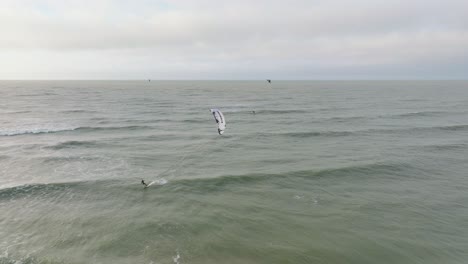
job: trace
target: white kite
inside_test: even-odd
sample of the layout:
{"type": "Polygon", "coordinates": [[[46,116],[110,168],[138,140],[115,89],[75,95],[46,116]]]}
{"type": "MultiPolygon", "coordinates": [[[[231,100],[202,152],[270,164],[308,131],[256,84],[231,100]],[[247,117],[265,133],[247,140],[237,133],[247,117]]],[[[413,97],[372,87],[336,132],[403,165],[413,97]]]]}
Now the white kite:
{"type": "Polygon", "coordinates": [[[221,136],[223,134],[226,127],[226,122],[224,116],[220,110],[218,109],[210,109],[210,110],[213,115],[215,120],[218,125],[218,132],[221,136]]]}

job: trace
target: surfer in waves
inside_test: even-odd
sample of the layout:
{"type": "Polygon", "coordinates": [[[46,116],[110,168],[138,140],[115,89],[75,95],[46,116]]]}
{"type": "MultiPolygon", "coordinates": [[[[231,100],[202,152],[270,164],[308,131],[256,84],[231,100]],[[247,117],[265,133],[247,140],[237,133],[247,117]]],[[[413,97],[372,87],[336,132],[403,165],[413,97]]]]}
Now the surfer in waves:
{"type": "Polygon", "coordinates": [[[148,184],[146,183],[145,182],[142,178],[141,182],[142,186],[143,184],[145,188],[148,187],[148,184]]]}

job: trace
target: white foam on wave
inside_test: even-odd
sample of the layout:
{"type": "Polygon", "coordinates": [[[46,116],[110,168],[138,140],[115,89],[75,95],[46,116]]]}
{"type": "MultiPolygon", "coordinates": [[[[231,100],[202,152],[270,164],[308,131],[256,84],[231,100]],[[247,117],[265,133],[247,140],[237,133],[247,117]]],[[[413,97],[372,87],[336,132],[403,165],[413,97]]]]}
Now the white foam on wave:
{"type": "Polygon", "coordinates": [[[66,131],[72,131],[78,129],[78,127],[56,127],[54,128],[28,128],[8,129],[0,129],[0,136],[11,136],[27,134],[31,134],[50,133],[66,131]]]}

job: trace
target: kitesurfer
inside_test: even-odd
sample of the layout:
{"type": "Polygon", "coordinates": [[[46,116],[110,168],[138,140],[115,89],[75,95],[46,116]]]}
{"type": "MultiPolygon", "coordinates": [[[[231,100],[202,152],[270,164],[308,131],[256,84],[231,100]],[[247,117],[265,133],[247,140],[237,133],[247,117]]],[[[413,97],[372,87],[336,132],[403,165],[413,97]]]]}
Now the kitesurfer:
{"type": "Polygon", "coordinates": [[[146,183],[145,182],[142,178],[141,184],[145,186],[146,187],[148,187],[148,184],[146,183]]]}

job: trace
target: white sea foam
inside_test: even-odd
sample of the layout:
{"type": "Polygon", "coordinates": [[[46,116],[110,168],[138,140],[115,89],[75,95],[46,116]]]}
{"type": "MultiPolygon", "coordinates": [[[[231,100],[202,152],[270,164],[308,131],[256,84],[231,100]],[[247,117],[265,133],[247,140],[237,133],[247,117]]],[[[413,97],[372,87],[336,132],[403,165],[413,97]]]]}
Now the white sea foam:
{"type": "Polygon", "coordinates": [[[54,127],[56,128],[50,127],[51,128],[43,127],[39,127],[35,128],[26,128],[6,129],[0,129],[0,136],[11,136],[27,134],[51,133],[57,132],[68,131],[72,131],[77,129],[79,127],[54,127]]]}

